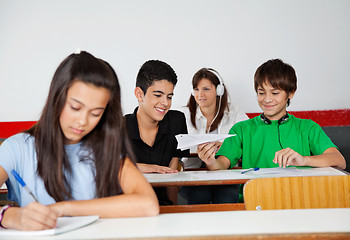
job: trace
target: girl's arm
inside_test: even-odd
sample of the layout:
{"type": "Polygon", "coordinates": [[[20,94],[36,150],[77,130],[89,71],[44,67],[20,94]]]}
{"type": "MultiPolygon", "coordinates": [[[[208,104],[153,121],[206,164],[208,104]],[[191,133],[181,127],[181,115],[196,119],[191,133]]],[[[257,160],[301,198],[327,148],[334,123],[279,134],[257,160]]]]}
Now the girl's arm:
{"type": "Polygon", "coordinates": [[[169,164],[169,168],[170,168],[176,171],[174,172],[177,172],[179,162],[179,158],[177,157],[173,157],[169,164]]]}
{"type": "MultiPolygon", "coordinates": [[[[1,225],[6,228],[10,228],[22,230],[41,230],[55,228],[58,215],[55,210],[36,202],[33,202],[22,208],[16,207],[10,207],[4,212],[2,222],[1,220],[1,225]]],[[[0,166],[0,186],[5,183],[8,178],[6,171],[0,166]]]]}
{"type": "Polygon", "coordinates": [[[157,198],[151,186],[132,162],[127,158],[122,169],[120,178],[121,184],[124,194],[116,196],[102,198],[89,200],[75,201],[66,201],[49,205],[59,213],[59,216],[73,216],[94,215],[98,215],[102,218],[127,217],[155,216],[159,214],[159,206],[157,198]]]}

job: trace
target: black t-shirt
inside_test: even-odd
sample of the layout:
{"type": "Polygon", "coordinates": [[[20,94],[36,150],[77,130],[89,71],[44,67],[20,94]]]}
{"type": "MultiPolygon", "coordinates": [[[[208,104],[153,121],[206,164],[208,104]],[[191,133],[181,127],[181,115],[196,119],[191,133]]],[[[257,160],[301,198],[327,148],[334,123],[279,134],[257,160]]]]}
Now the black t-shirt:
{"type": "Polygon", "coordinates": [[[157,133],[156,138],[152,147],[146,144],[140,137],[137,119],[137,114],[138,106],[132,114],[125,115],[126,122],[128,134],[133,146],[133,150],[136,156],[137,163],[155,164],[163,166],[169,166],[170,162],[173,157],[184,157],[189,155],[189,150],[182,151],[177,148],[177,141],[174,135],[181,134],[187,134],[187,129],[185,117],[183,113],[179,111],[173,110],[169,110],[164,117],[159,123],[159,128],[157,133]]]}

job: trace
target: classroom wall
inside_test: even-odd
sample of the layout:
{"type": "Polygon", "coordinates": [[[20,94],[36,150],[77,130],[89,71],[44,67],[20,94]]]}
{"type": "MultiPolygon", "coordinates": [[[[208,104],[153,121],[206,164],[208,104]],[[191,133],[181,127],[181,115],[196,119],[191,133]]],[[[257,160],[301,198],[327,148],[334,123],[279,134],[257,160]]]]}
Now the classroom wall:
{"type": "Polygon", "coordinates": [[[185,105],[190,94],[192,76],[200,67],[212,67],[220,72],[230,93],[231,100],[237,104],[247,113],[259,112],[253,85],[253,75],[259,65],[271,58],[280,58],[294,66],[298,76],[298,90],[288,110],[292,111],[342,109],[350,109],[350,98],[348,92],[350,85],[348,71],[350,63],[350,13],[350,0],[222,0],[218,1],[210,0],[148,0],[108,1],[64,0],[56,1],[34,0],[0,0],[0,122],[25,121],[34,121],[38,119],[47,96],[49,85],[54,72],[60,62],[78,47],[110,62],[119,76],[122,89],[122,103],[125,114],[131,112],[137,103],[133,93],[136,74],[142,63],[149,59],[158,59],[168,62],[176,71],[179,79],[173,102],[173,109],[185,105]]]}

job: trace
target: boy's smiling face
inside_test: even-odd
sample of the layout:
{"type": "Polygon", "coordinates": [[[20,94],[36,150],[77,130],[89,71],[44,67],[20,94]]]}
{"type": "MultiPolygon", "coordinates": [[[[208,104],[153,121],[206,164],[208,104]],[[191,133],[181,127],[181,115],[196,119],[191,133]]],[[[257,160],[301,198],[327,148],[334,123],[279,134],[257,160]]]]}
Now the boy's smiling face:
{"type": "Polygon", "coordinates": [[[286,111],[287,103],[288,99],[292,99],[294,95],[294,93],[290,93],[288,96],[285,90],[277,89],[273,87],[269,84],[264,83],[263,85],[258,87],[257,94],[258,103],[261,109],[263,110],[264,114],[268,119],[273,120],[278,120],[283,117],[286,113],[286,111]]]}
{"type": "Polygon", "coordinates": [[[170,82],[166,80],[162,80],[158,81],[155,81],[147,90],[145,95],[139,86],[135,90],[135,94],[138,100],[139,104],[139,108],[138,113],[147,118],[151,121],[161,121],[169,110],[171,106],[174,88],[174,85],[170,82]]]}

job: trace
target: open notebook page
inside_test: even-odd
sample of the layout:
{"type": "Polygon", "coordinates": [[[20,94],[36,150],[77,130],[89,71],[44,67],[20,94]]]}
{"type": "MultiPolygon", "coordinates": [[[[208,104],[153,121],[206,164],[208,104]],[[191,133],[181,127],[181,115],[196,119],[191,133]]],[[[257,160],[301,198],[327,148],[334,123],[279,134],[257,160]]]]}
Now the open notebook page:
{"type": "Polygon", "coordinates": [[[92,223],[99,219],[99,216],[95,215],[91,215],[93,216],[88,216],[66,217],[62,217],[58,218],[57,225],[57,227],[53,229],[44,230],[36,231],[23,231],[12,229],[0,229],[0,238],[1,240],[1,236],[39,236],[52,235],[59,234],[77,229],[92,223]]]}

